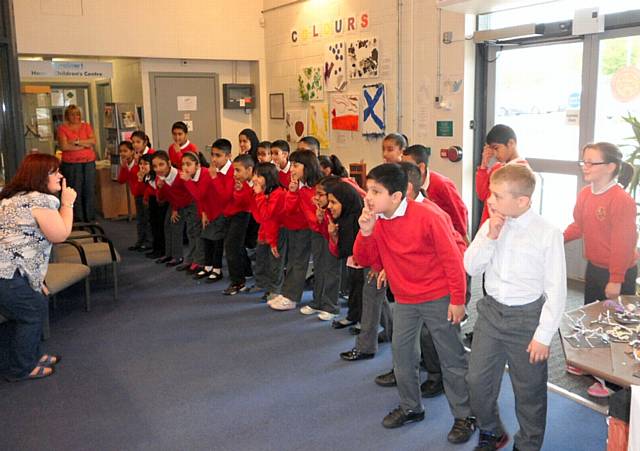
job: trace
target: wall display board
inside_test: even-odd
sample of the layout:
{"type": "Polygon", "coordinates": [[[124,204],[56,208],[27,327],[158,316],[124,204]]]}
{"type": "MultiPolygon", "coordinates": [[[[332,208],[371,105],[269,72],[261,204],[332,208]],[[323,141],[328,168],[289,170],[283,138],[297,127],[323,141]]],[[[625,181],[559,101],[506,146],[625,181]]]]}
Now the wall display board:
{"type": "Polygon", "coordinates": [[[378,41],[377,37],[370,37],[372,38],[356,39],[347,43],[347,65],[348,75],[350,79],[377,78],[379,74],[379,58],[378,41]]]}
{"type": "Polygon", "coordinates": [[[357,131],[359,127],[360,103],[360,96],[356,94],[342,93],[331,95],[331,106],[330,110],[331,120],[331,126],[332,130],[338,130],[357,131]]]}
{"type": "Polygon", "coordinates": [[[379,137],[385,135],[386,125],[385,115],[386,111],[385,96],[385,87],[383,83],[378,84],[364,85],[362,93],[362,108],[363,112],[362,125],[362,135],[366,137],[379,137]]]}

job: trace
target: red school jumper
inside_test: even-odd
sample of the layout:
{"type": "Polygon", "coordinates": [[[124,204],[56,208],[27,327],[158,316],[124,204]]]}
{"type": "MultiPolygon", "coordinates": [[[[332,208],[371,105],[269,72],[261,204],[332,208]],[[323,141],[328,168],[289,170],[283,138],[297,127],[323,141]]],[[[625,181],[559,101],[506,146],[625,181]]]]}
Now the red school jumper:
{"type": "Polygon", "coordinates": [[[175,170],[175,177],[170,185],[165,178],[163,186],[156,189],[158,202],[168,201],[171,207],[172,211],[177,211],[188,206],[194,201],[193,198],[187,189],[183,180],[179,176],[177,169],[173,168],[172,167],[170,175],[166,178],[171,178],[175,170]]]}
{"type": "Polygon", "coordinates": [[[353,256],[359,264],[366,267],[381,261],[397,302],[407,304],[416,304],[435,300],[450,294],[450,303],[454,305],[465,305],[466,276],[463,264],[463,258],[455,238],[455,232],[446,213],[433,204],[407,200],[407,207],[404,215],[391,219],[377,219],[371,236],[365,237],[359,232],[355,242],[353,256]]]}
{"type": "Polygon", "coordinates": [[[638,236],[636,225],[636,216],[637,208],[634,200],[625,192],[621,186],[616,184],[603,193],[594,195],[590,186],[584,187],[578,196],[574,210],[574,222],[568,226],[564,233],[565,243],[583,237],[585,258],[595,266],[608,269],[610,274],[609,283],[623,283],[626,271],[637,263],[638,257],[636,247],[638,236]]]}
{"type": "Polygon", "coordinates": [[[434,171],[429,170],[429,183],[426,192],[427,197],[436,204],[449,215],[456,231],[463,237],[467,237],[467,225],[468,211],[455,185],[452,180],[434,171]]]}
{"type": "Polygon", "coordinates": [[[169,154],[170,160],[172,165],[177,168],[181,168],[182,160],[183,153],[190,152],[194,153],[198,155],[197,147],[188,140],[184,145],[180,146],[179,150],[176,150],[176,145],[174,142],[169,148],[169,154]]]}
{"type": "Polygon", "coordinates": [[[271,247],[277,247],[286,192],[284,188],[278,187],[269,194],[260,193],[255,195],[252,211],[254,218],[260,225],[258,233],[258,242],[266,243],[271,247]]]}
{"type": "Polygon", "coordinates": [[[118,176],[118,181],[121,185],[127,183],[129,187],[131,194],[135,197],[144,196],[146,189],[145,183],[138,180],[139,166],[134,159],[129,165],[125,166],[120,165],[120,170],[118,176]]]}
{"type": "MultiPolygon", "coordinates": [[[[301,230],[310,228],[311,223],[309,204],[313,204],[313,197],[316,189],[305,186],[301,186],[297,191],[293,192],[286,189],[283,212],[281,219],[282,226],[289,230],[301,230]],[[306,207],[303,209],[303,204],[306,207]]],[[[313,217],[313,222],[317,228],[317,221],[315,218],[315,206],[314,204],[313,217]]],[[[320,230],[315,227],[314,231],[320,230]]]]}

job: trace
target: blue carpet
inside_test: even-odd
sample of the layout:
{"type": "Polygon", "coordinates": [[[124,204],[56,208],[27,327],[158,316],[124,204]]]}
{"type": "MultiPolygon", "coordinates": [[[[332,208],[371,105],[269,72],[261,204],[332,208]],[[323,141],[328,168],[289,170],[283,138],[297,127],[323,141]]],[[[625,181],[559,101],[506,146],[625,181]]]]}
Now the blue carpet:
{"type": "MultiPolygon", "coordinates": [[[[385,414],[398,405],[396,388],[380,388],[373,383],[374,377],[390,368],[391,354],[389,346],[384,344],[374,360],[352,363],[342,362],[337,354],[353,347],[354,339],[345,331],[335,331],[326,323],[292,312],[275,312],[258,302],[259,293],[225,297],[220,294],[228,280],[212,285],[198,284],[181,273],[155,265],[139,254],[124,251],[120,273],[121,299],[114,303],[108,279],[93,280],[93,312],[84,313],[80,289],[71,289],[53,314],[51,338],[44,349],[64,355],[57,374],[46,380],[16,384],[0,382],[0,450],[269,450],[472,450],[477,440],[477,434],[469,444],[454,446],[445,441],[452,419],[444,397],[426,400],[427,418],[423,422],[394,430],[385,430],[380,423],[385,414]]],[[[547,432],[544,450],[604,450],[607,429],[604,416],[554,394],[550,394],[547,432]]],[[[500,402],[502,418],[511,434],[517,429],[510,380],[505,376],[500,402]]],[[[131,243],[135,225],[121,222],[104,222],[121,250],[131,243]]],[[[3,365],[6,365],[6,324],[0,328],[3,365]]]]}

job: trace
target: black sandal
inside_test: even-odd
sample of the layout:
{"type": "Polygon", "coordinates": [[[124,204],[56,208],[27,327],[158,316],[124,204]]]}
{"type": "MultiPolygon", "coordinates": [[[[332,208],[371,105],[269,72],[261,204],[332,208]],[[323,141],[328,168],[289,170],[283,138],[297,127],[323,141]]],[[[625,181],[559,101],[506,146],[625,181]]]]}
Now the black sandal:
{"type": "Polygon", "coordinates": [[[38,366],[51,367],[52,367],[58,364],[61,360],[61,356],[57,355],[50,355],[46,354],[41,357],[41,358],[38,363],[38,366]],[[47,358],[43,360],[44,356],[45,357],[47,358]],[[52,360],[55,359],[55,362],[52,360]]]}
{"type": "Polygon", "coordinates": [[[10,382],[16,382],[46,378],[55,374],[55,369],[52,367],[41,366],[37,366],[38,371],[34,374],[29,374],[20,378],[10,377],[5,378],[10,382]],[[45,373],[46,369],[51,369],[50,373],[45,373]]]}

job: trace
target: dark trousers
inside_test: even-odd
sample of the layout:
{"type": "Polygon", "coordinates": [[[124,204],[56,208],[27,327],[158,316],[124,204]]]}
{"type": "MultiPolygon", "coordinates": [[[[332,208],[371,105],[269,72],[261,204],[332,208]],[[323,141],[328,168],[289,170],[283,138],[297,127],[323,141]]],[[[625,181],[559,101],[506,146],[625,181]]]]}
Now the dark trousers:
{"type": "Polygon", "coordinates": [[[311,249],[311,231],[308,229],[300,230],[287,230],[286,272],[281,294],[285,297],[296,303],[300,302],[304,288],[308,268],[311,249]]]}
{"type": "Polygon", "coordinates": [[[257,245],[257,240],[259,228],[260,225],[256,222],[252,215],[250,215],[245,238],[245,247],[249,249],[254,249],[257,245]]]}
{"type": "Polygon", "coordinates": [[[284,256],[286,253],[286,231],[282,227],[279,231],[277,247],[279,257],[275,257],[271,250],[271,245],[267,243],[258,243],[256,247],[255,278],[257,286],[270,293],[280,294],[284,278],[284,256]]]}
{"type": "Polygon", "coordinates": [[[251,263],[247,254],[245,246],[246,232],[250,217],[250,213],[246,212],[241,212],[233,216],[227,218],[226,231],[224,241],[224,248],[227,261],[230,280],[231,284],[244,284],[247,276],[252,276],[251,263]]]}
{"type": "Polygon", "coordinates": [[[523,306],[507,306],[488,296],[479,300],[477,304],[478,317],[475,325],[469,367],[468,380],[472,412],[477,418],[480,429],[490,431],[500,436],[504,430],[499,414],[497,402],[506,362],[509,366],[509,376],[514,390],[516,414],[520,429],[514,436],[514,446],[523,451],[539,450],[542,446],[546,424],[547,398],[547,361],[531,365],[529,361],[529,354],[526,350],[538,326],[541,311],[545,301],[544,297],[523,306]]]}
{"type": "Polygon", "coordinates": [[[309,304],[312,308],[335,314],[339,314],[338,299],[340,284],[340,274],[339,261],[335,256],[330,253],[327,240],[320,234],[315,232],[311,232],[311,251],[313,258],[314,277],[313,296],[313,301],[309,304]]]}
{"type": "Polygon", "coordinates": [[[74,206],[74,221],[91,222],[95,220],[95,191],[96,169],[95,162],[81,163],[67,163],[63,162],[60,166],[60,170],[66,179],[68,186],[75,189],[77,196],[74,206]]]}
{"type": "Polygon", "coordinates": [[[165,255],[165,242],[164,223],[168,205],[168,203],[164,203],[160,204],[155,196],[149,196],[149,219],[153,241],[153,250],[161,255],[165,255]]]}
{"type": "MultiPolygon", "coordinates": [[[[588,261],[585,277],[584,305],[597,301],[596,300],[606,300],[605,288],[609,281],[610,274],[606,268],[601,268],[594,265],[588,261]]],[[[634,265],[626,271],[624,281],[621,288],[621,295],[635,295],[636,290],[635,283],[638,273],[637,265],[634,265]]]]}
{"type": "Polygon", "coordinates": [[[143,245],[147,247],[151,247],[153,241],[150,220],[150,207],[144,203],[144,196],[135,196],[136,215],[137,237],[136,245],[143,245]]]}
{"type": "Polygon", "coordinates": [[[348,268],[348,276],[350,280],[348,304],[348,309],[347,320],[351,321],[360,322],[362,313],[364,275],[365,269],[348,268]]]}
{"type": "Polygon", "coordinates": [[[216,269],[222,269],[222,260],[224,249],[224,239],[227,220],[222,214],[216,218],[210,221],[201,233],[197,245],[196,257],[195,262],[203,266],[211,266],[216,269]]]}
{"type": "Polygon", "coordinates": [[[170,206],[167,210],[164,223],[165,231],[165,241],[166,253],[175,259],[184,258],[187,263],[192,263],[196,255],[196,244],[199,239],[201,230],[201,225],[195,204],[193,203],[178,210],[179,218],[175,223],[171,221],[172,210],[170,206]],[[183,238],[185,226],[188,240],[187,254],[184,257],[183,244],[183,238]]]}
{"type": "Polygon", "coordinates": [[[26,277],[21,276],[17,270],[12,279],[0,279],[0,314],[14,323],[14,328],[10,343],[10,356],[9,369],[11,376],[18,378],[28,375],[36,366],[41,357],[40,344],[45,316],[48,312],[47,298],[40,292],[34,291],[26,277]]]}

